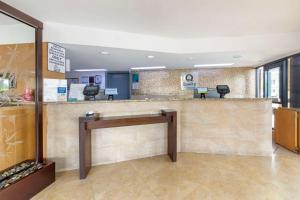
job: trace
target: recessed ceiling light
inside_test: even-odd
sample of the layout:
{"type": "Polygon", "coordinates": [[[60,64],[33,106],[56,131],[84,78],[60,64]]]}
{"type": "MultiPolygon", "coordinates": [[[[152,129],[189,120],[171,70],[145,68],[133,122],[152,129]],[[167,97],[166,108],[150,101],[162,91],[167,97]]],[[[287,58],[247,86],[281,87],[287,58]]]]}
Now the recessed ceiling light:
{"type": "Polygon", "coordinates": [[[243,57],[240,55],[234,55],[233,58],[236,59],[243,57]]]}
{"type": "Polygon", "coordinates": [[[103,55],[109,55],[110,53],[106,51],[101,51],[100,53],[103,55]]]}
{"type": "Polygon", "coordinates": [[[148,55],[147,58],[152,59],[156,56],[150,55],[148,55]]]}
{"type": "Polygon", "coordinates": [[[192,57],[187,58],[190,60],[194,60],[194,58],[192,57]]]}
{"type": "Polygon", "coordinates": [[[197,64],[193,66],[195,67],[220,67],[231,66],[235,63],[219,63],[217,64],[197,64]]]}
{"type": "Polygon", "coordinates": [[[149,67],[133,67],[130,69],[135,70],[145,70],[160,69],[164,69],[167,67],[165,66],[151,66],[149,67]]]}
{"type": "Polygon", "coordinates": [[[85,72],[98,71],[108,71],[105,69],[77,69],[73,71],[81,72],[85,72]]]}

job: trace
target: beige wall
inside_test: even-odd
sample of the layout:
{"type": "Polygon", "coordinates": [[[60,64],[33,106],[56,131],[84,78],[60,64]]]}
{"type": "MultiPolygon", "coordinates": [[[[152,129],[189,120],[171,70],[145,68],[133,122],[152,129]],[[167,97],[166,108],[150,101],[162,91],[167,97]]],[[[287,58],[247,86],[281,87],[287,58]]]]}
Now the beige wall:
{"type": "MultiPolygon", "coordinates": [[[[9,90],[8,95],[22,95],[26,88],[35,89],[35,43],[26,43],[24,44],[18,44],[0,45],[0,74],[14,73],[16,77],[16,87],[9,90]]],[[[56,72],[52,72],[48,71],[48,43],[43,43],[43,60],[42,58],[43,65],[43,78],[51,78],[64,79],[66,74],[56,72]]]]}
{"type": "Polygon", "coordinates": [[[180,78],[182,73],[191,72],[198,72],[198,85],[204,87],[215,88],[217,84],[225,84],[230,86],[231,93],[225,97],[236,98],[251,98],[255,97],[255,69],[243,67],[244,68],[206,69],[193,69],[189,70],[185,69],[177,70],[170,70],[148,71],[139,71],[139,90],[133,90],[133,95],[181,95],[190,96],[194,92],[188,91],[182,91],[180,87],[180,78]]]}
{"type": "Polygon", "coordinates": [[[35,87],[35,43],[28,43],[26,44],[18,44],[0,45],[0,74],[4,74],[11,73],[15,74],[16,78],[16,87],[9,90],[8,95],[20,95],[24,93],[25,88],[29,88],[34,89],[35,87]]]}

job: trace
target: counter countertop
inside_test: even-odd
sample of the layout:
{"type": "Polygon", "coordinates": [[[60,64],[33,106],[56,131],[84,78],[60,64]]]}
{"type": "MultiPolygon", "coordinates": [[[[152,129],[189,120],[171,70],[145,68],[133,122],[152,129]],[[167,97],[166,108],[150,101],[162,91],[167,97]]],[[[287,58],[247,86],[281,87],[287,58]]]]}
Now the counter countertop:
{"type": "Polygon", "coordinates": [[[0,106],[1,110],[5,109],[7,110],[11,110],[22,107],[33,107],[35,106],[35,102],[13,102],[9,103],[3,104],[0,106]]]}
{"type": "Polygon", "coordinates": [[[180,97],[176,98],[156,98],[144,99],[140,99],[120,100],[103,100],[89,101],[85,101],[65,102],[44,102],[44,104],[82,104],[101,103],[115,103],[134,102],[146,102],[165,101],[186,101],[190,100],[195,101],[204,101],[202,102],[209,101],[270,101],[271,103],[271,99],[261,98],[226,98],[222,99],[218,98],[209,98],[205,99],[193,98],[183,98],[180,97]]]}

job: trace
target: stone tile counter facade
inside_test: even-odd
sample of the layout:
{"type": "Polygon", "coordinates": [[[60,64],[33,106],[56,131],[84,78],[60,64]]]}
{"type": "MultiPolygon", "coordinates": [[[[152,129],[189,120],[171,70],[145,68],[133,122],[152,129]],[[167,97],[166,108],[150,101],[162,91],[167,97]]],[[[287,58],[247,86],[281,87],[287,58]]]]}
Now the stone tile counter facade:
{"type": "MultiPolygon", "coordinates": [[[[58,171],[78,169],[79,163],[78,117],[83,115],[87,111],[99,112],[103,116],[109,116],[158,113],[162,109],[173,109],[177,110],[178,132],[178,152],[185,152],[244,155],[271,155],[272,151],[272,113],[271,100],[261,99],[210,99],[202,100],[185,98],[187,99],[149,100],[110,101],[46,104],[45,108],[47,122],[45,122],[47,133],[45,133],[47,138],[46,157],[51,160],[54,160],[58,171]]],[[[93,165],[105,164],[134,159],[158,155],[167,154],[167,126],[164,124],[154,124],[152,125],[147,125],[113,128],[101,129],[93,131],[92,135],[93,139],[92,146],[93,165]]]]}

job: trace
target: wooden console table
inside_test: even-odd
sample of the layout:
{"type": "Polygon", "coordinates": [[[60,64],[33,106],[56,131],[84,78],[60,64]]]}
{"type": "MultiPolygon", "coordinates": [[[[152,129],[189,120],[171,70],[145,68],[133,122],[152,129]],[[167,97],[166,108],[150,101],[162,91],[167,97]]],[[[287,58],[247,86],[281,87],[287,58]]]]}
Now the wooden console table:
{"type": "Polygon", "coordinates": [[[85,179],[90,169],[92,164],[91,159],[91,132],[93,129],[106,128],[127,126],[140,125],[152,124],[159,123],[168,123],[168,154],[172,161],[176,163],[177,157],[177,112],[173,110],[162,110],[161,114],[136,115],[130,116],[121,116],[107,117],[93,118],[79,117],[79,159],[80,179],[85,179]]]}

